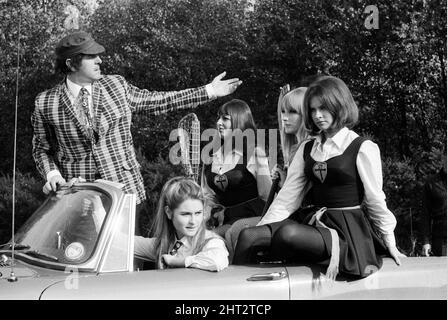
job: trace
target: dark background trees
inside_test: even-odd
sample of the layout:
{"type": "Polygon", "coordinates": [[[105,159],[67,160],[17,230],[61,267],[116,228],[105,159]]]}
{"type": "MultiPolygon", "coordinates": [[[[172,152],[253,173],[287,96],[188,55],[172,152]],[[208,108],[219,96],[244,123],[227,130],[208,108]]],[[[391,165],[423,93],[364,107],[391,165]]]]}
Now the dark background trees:
{"type": "MultiPolygon", "coordinates": [[[[70,4],[79,10],[79,27],[92,33],[107,49],[102,62],[104,73],[124,75],[134,85],[152,90],[172,90],[203,85],[225,69],[230,77],[240,77],[244,82],[233,96],[213,102],[195,110],[204,129],[214,125],[217,107],[227,99],[234,97],[246,100],[252,109],[259,128],[273,128],[277,127],[276,108],[278,88],[284,84],[303,85],[308,77],[317,74],[329,74],[342,78],[349,86],[359,107],[361,121],[355,130],[372,138],[381,147],[384,176],[384,188],[389,206],[398,218],[397,234],[399,246],[411,252],[416,223],[422,210],[421,187],[426,176],[438,169],[442,143],[446,140],[447,98],[446,53],[447,3],[441,0],[375,1],[378,12],[378,28],[369,29],[366,22],[370,13],[365,11],[367,3],[356,0],[333,1],[269,0],[52,0],[2,0],[0,4],[0,65],[0,107],[3,115],[0,120],[0,166],[2,193],[0,200],[0,242],[7,241],[10,235],[11,188],[16,59],[19,12],[21,16],[18,151],[17,168],[21,173],[17,183],[18,197],[16,207],[18,227],[41,201],[40,187],[44,182],[37,174],[31,155],[31,129],[30,118],[36,94],[56,84],[62,78],[52,73],[53,49],[57,41],[66,33],[67,19],[74,12],[66,9],[70,4]]],[[[173,143],[168,140],[170,131],[188,110],[154,118],[142,116],[134,118],[133,134],[149,198],[146,210],[147,226],[162,184],[170,176],[181,173],[181,169],[169,163],[168,154],[173,143]]]]}

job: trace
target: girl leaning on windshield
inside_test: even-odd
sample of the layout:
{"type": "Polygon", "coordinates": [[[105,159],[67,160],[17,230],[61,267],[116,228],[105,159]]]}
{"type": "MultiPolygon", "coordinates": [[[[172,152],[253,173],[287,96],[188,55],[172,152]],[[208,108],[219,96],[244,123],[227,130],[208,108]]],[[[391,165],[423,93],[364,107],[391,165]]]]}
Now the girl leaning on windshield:
{"type": "Polygon", "coordinates": [[[135,257],[146,259],[156,262],[157,269],[190,267],[212,271],[220,271],[228,266],[228,253],[224,240],[212,231],[206,229],[207,213],[204,212],[204,198],[200,186],[190,178],[180,177],[175,177],[166,182],[161,192],[153,228],[153,238],[135,237],[135,257]]]}

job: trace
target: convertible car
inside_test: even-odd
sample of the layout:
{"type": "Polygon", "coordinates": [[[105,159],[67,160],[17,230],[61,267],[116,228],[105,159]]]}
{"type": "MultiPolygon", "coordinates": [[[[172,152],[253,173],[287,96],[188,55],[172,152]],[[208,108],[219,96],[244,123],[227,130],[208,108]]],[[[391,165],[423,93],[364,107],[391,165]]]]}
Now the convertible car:
{"type": "Polygon", "coordinates": [[[150,268],[150,264],[143,264],[135,260],[133,255],[134,237],[135,196],[122,192],[118,185],[100,180],[93,183],[79,183],[48,197],[42,205],[20,229],[15,236],[15,241],[0,246],[0,300],[11,299],[186,299],[246,300],[261,299],[265,300],[314,299],[447,299],[447,257],[412,257],[402,259],[402,265],[398,266],[389,258],[384,258],[384,265],[379,271],[371,269],[371,275],[362,280],[338,277],[336,281],[329,281],[324,276],[324,268],[318,265],[286,264],[268,262],[244,266],[230,266],[220,273],[188,268],[157,270],[150,268]]]}

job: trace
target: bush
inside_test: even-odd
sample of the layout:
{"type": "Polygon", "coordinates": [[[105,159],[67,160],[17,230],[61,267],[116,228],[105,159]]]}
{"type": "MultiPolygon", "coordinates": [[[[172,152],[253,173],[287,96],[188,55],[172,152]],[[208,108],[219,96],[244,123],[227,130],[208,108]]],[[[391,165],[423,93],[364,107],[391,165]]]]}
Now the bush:
{"type": "MultiPolygon", "coordinates": [[[[23,224],[42,203],[45,198],[45,196],[42,191],[43,182],[33,177],[29,174],[23,174],[19,172],[16,175],[15,212],[15,232],[23,224]]],[[[0,245],[10,240],[11,236],[12,214],[12,202],[13,180],[11,176],[7,175],[0,176],[0,245]]]]}
{"type": "Polygon", "coordinates": [[[398,247],[407,254],[411,254],[414,249],[417,233],[416,229],[418,212],[422,209],[422,191],[417,179],[414,167],[410,159],[406,158],[400,161],[387,157],[383,163],[383,172],[384,182],[383,189],[387,198],[387,205],[396,217],[397,221],[397,225],[395,230],[395,234],[398,247]]]}
{"type": "Polygon", "coordinates": [[[148,161],[141,149],[136,150],[137,159],[141,166],[141,171],[143,178],[147,199],[144,204],[140,214],[140,228],[144,236],[148,236],[156,211],[157,205],[162,187],[167,180],[175,176],[184,175],[181,165],[173,165],[166,159],[160,156],[154,161],[148,161]]]}
{"type": "MultiPolygon", "coordinates": [[[[172,164],[166,159],[159,156],[156,161],[150,162],[143,156],[141,149],[137,149],[137,158],[140,164],[147,196],[147,201],[145,202],[140,215],[140,226],[144,235],[148,234],[155,214],[160,192],[165,182],[172,177],[184,174],[180,165],[176,166],[172,164]]],[[[16,183],[15,230],[17,231],[20,227],[35,211],[43,202],[45,197],[42,191],[43,181],[35,178],[28,174],[17,173],[16,178],[16,183]]],[[[0,177],[0,245],[10,240],[11,236],[12,214],[12,193],[13,179],[8,175],[4,175],[0,177]]]]}

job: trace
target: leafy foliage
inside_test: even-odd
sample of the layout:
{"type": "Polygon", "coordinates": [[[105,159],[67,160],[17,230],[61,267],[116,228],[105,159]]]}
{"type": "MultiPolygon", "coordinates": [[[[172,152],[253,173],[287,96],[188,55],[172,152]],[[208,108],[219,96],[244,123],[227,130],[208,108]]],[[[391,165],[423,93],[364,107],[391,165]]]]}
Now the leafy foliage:
{"type": "MultiPolygon", "coordinates": [[[[0,106],[3,116],[0,120],[0,149],[13,150],[13,129],[18,21],[21,20],[18,152],[18,168],[39,183],[31,154],[32,129],[29,122],[35,96],[62,79],[52,73],[53,47],[66,31],[63,27],[68,17],[65,11],[69,4],[79,9],[79,26],[93,34],[107,49],[102,62],[105,73],[120,74],[139,87],[151,90],[174,90],[206,84],[225,69],[229,77],[238,77],[245,82],[232,96],[212,102],[195,110],[203,129],[214,126],[217,106],[232,97],[245,99],[252,109],[259,128],[273,128],[277,127],[276,104],[279,87],[288,82],[294,86],[306,85],[309,75],[328,74],[340,77],[348,84],[359,107],[361,121],[355,130],[360,134],[372,136],[381,149],[384,175],[384,188],[389,206],[400,221],[396,232],[401,239],[409,239],[411,222],[416,221],[421,208],[421,187],[427,175],[435,171],[446,139],[447,99],[446,52],[447,3],[440,0],[375,1],[379,14],[379,29],[365,28],[365,3],[352,0],[317,1],[287,0],[278,1],[218,0],[53,0],[0,1],[0,55],[0,106]]],[[[134,142],[137,146],[149,199],[144,217],[153,212],[161,184],[176,171],[168,161],[169,133],[187,110],[156,117],[135,115],[133,130],[134,142]]],[[[4,151],[0,156],[0,173],[12,173],[12,154],[4,151]]]]}
{"type": "Polygon", "coordinates": [[[137,151],[137,158],[141,166],[141,170],[146,190],[147,199],[144,203],[140,215],[140,224],[143,234],[148,236],[157,207],[158,198],[164,183],[169,179],[176,176],[184,175],[181,166],[174,166],[166,159],[159,156],[155,161],[149,162],[144,156],[140,147],[137,151]]]}
{"type": "MultiPolygon", "coordinates": [[[[42,203],[45,197],[42,191],[42,183],[29,174],[16,173],[15,213],[15,230],[17,230],[31,215],[42,203]]],[[[13,180],[11,176],[4,175],[0,177],[0,244],[6,243],[11,238],[12,232],[11,228],[12,222],[12,209],[13,197],[12,192],[13,184],[13,180]]]]}

